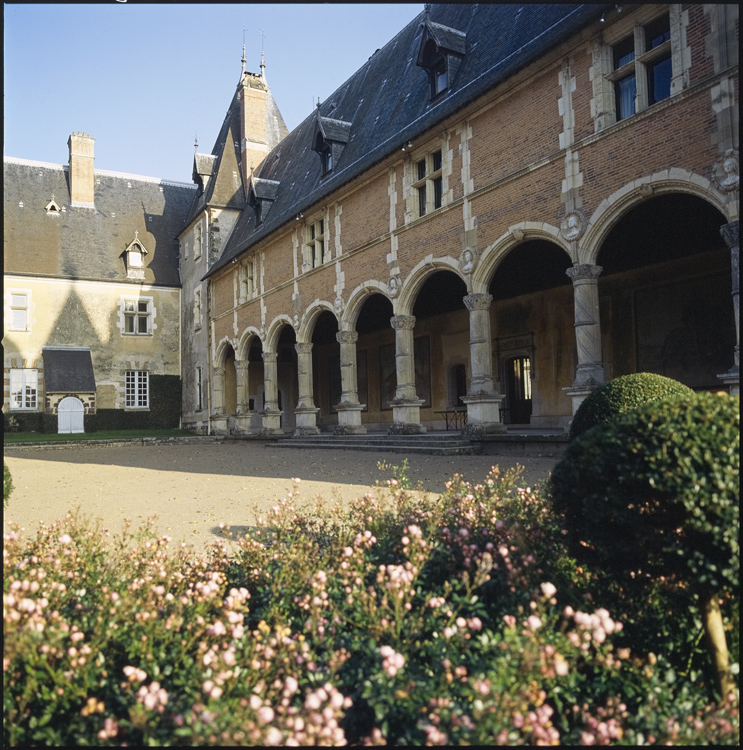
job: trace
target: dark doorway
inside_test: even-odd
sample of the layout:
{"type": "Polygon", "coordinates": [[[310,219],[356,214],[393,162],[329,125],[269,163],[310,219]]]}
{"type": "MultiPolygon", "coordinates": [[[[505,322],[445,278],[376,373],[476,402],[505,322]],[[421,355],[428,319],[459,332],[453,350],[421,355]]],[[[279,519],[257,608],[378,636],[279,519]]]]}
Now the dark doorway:
{"type": "Polygon", "coordinates": [[[529,424],[532,411],[531,364],[529,357],[519,356],[505,360],[505,367],[507,423],[512,424],[529,424]]]}

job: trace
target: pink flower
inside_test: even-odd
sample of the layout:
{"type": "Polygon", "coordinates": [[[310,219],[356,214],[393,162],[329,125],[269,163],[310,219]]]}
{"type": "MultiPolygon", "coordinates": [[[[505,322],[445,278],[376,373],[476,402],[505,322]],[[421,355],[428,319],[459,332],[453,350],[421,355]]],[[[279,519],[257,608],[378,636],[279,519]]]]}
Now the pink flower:
{"type": "Polygon", "coordinates": [[[542,623],[540,618],[535,615],[530,615],[526,622],[529,628],[534,631],[541,627],[542,623]]]}
{"type": "Polygon", "coordinates": [[[258,718],[262,723],[267,724],[271,723],[273,720],[275,715],[273,709],[268,706],[263,706],[257,711],[258,718]]]}
{"type": "Polygon", "coordinates": [[[59,537],[59,540],[60,544],[65,545],[69,544],[72,542],[72,538],[67,534],[63,534],[63,535],[59,537]]]}
{"type": "Polygon", "coordinates": [[[549,582],[541,583],[541,589],[545,597],[550,598],[556,593],[557,589],[553,584],[549,582]]]}
{"type": "Polygon", "coordinates": [[[516,622],[516,620],[515,616],[511,615],[506,615],[502,617],[504,621],[508,627],[514,627],[516,622]]]}

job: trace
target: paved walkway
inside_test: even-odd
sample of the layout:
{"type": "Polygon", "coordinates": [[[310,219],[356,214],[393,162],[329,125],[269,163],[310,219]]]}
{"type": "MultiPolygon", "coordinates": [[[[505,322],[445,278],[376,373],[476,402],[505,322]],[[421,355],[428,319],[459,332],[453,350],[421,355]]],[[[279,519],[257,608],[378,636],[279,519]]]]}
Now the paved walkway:
{"type": "MultiPolygon", "coordinates": [[[[383,482],[391,475],[378,469],[378,461],[400,466],[406,456],[382,451],[366,452],[338,450],[277,448],[274,444],[244,442],[229,444],[204,444],[84,446],[80,444],[30,451],[5,446],[5,460],[12,474],[14,490],[4,516],[5,532],[10,521],[20,523],[27,533],[34,531],[40,521],[50,523],[77,507],[113,532],[119,530],[127,517],[137,525],[152,516],[157,516],[156,529],[176,541],[192,542],[202,548],[221,536],[220,521],[236,530],[250,526],[293,486],[291,477],[301,478],[298,504],[312,504],[319,495],[327,501],[349,501],[374,489],[377,482],[383,482]]],[[[531,485],[547,477],[558,459],[484,456],[421,456],[409,457],[409,477],[425,491],[440,493],[445,483],[456,471],[472,482],[482,481],[494,463],[503,469],[519,464],[525,466],[523,485],[531,485]]]]}

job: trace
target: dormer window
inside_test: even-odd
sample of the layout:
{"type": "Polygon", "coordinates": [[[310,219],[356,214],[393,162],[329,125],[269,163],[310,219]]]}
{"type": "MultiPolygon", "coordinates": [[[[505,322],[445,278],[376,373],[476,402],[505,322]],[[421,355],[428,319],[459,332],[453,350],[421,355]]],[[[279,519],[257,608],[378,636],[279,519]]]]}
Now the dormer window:
{"type": "Polygon", "coordinates": [[[135,232],[135,238],[126,249],[125,253],[127,270],[127,278],[144,279],[144,257],[147,253],[147,251],[142,243],[138,238],[138,232],[135,232]]]}
{"type": "Polygon", "coordinates": [[[324,176],[330,173],[337,164],[344,149],[349,140],[351,123],[320,116],[318,108],[317,113],[316,127],[313,144],[313,150],[319,154],[321,161],[322,175],[324,176]]]}
{"type": "Polygon", "coordinates": [[[423,25],[423,30],[419,52],[416,64],[428,72],[430,95],[432,99],[450,89],[459,66],[464,56],[466,47],[466,35],[462,32],[433,22],[427,17],[423,25]]]}
{"type": "Polygon", "coordinates": [[[46,205],[45,209],[48,215],[59,215],[61,210],[58,204],[56,203],[54,195],[52,194],[51,201],[46,205]]]}
{"type": "Polygon", "coordinates": [[[249,205],[254,209],[256,222],[256,226],[259,226],[264,220],[277,196],[280,183],[276,181],[252,177],[249,184],[248,201],[249,205]]]}

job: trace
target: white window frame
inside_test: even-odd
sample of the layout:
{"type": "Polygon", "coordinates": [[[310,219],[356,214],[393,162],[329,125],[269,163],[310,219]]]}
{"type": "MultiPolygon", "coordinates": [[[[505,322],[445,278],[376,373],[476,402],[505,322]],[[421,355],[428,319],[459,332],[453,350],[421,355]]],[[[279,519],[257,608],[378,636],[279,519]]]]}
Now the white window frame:
{"type": "Polygon", "coordinates": [[[258,296],[257,290],[258,264],[258,255],[254,254],[240,265],[239,274],[239,303],[244,303],[253,299],[258,296]]]}
{"type": "Polygon", "coordinates": [[[16,289],[14,290],[8,290],[9,298],[9,309],[10,313],[9,318],[9,331],[26,332],[30,330],[30,314],[31,291],[27,290],[16,289]],[[23,312],[23,325],[16,325],[16,314],[23,312]],[[21,297],[25,298],[23,302],[17,302],[21,297]]]}
{"type": "Polygon", "coordinates": [[[324,213],[308,221],[304,229],[303,260],[303,271],[307,271],[322,266],[330,261],[330,254],[328,224],[328,218],[324,213]]]}
{"type": "Polygon", "coordinates": [[[127,370],[125,373],[125,409],[149,409],[149,372],[145,370],[127,370]]]}
{"type": "Polygon", "coordinates": [[[120,302],[121,314],[121,328],[123,336],[152,336],[154,329],[154,306],[152,297],[135,297],[122,297],[120,302]],[[140,320],[144,320],[146,324],[146,331],[140,330],[140,320]],[[132,321],[133,330],[127,331],[128,321],[132,321]]]}
{"type": "Polygon", "coordinates": [[[441,208],[446,204],[444,184],[444,158],[445,148],[443,144],[437,143],[435,147],[426,152],[419,153],[411,159],[409,170],[410,178],[410,212],[414,219],[423,217],[441,208]],[[438,195],[435,193],[438,184],[438,195]]]}
{"type": "Polygon", "coordinates": [[[38,411],[38,370],[31,368],[10,368],[10,377],[9,406],[11,411],[38,411]],[[20,405],[16,402],[20,399],[20,405]]]}

